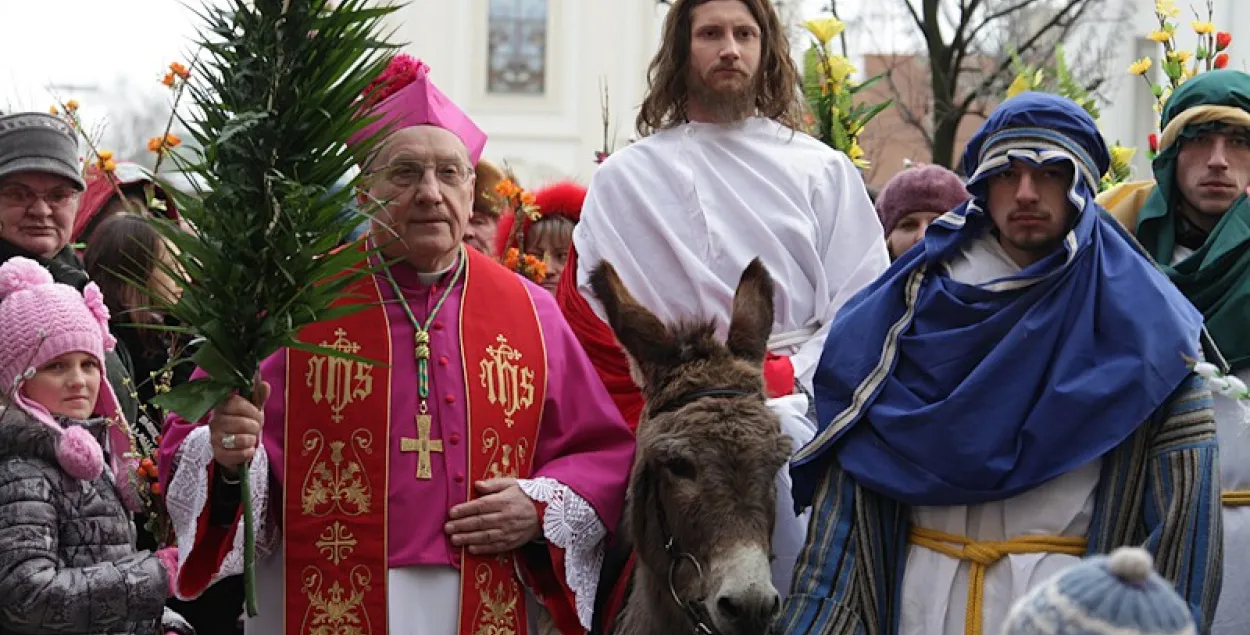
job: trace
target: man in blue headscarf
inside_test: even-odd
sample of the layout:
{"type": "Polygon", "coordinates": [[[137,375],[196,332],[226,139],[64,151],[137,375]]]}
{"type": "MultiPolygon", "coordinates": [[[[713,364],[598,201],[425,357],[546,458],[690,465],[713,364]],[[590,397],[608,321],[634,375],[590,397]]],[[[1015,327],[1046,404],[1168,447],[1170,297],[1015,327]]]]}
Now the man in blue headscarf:
{"type": "Polygon", "coordinates": [[[923,240],[843,308],[834,322],[813,382],[821,431],[794,460],[796,506],[813,508],[808,536],[778,631],[786,634],[989,635],[999,633],[1011,603],[1031,587],[1086,556],[1126,545],[1145,545],[1162,575],[1174,584],[1206,632],[1220,588],[1222,547],[1216,442],[1210,392],[1189,365],[1198,356],[1202,317],[1133,246],[1125,232],[1094,203],[1096,184],[1109,165],[1108,151],[1091,118],[1076,103],[1048,94],[1026,93],[1002,104],[970,142],[962,159],[973,199],[934,221],[923,240]]]}

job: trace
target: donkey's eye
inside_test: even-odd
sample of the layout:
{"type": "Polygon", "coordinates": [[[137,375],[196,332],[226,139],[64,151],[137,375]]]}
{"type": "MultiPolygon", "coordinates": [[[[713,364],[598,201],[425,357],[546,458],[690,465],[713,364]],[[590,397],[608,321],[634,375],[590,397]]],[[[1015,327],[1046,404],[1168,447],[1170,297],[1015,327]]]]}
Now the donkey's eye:
{"type": "Polygon", "coordinates": [[[693,462],[688,459],[680,457],[675,457],[665,460],[663,463],[664,468],[676,478],[691,480],[697,479],[697,471],[693,462]]]}

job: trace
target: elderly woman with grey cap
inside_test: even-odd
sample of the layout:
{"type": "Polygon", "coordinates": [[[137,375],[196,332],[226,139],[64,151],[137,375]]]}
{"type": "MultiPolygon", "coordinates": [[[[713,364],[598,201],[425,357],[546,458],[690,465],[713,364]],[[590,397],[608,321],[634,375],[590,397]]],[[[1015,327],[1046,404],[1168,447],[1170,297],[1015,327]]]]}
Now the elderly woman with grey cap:
{"type": "MultiPolygon", "coordinates": [[[[32,258],[49,270],[56,281],[81,290],[89,281],[81,263],[70,246],[71,234],[78,206],[78,197],[86,187],[79,168],[78,136],[69,124],[60,118],[44,113],[16,113],[0,117],[0,264],[16,256],[32,258]]],[[[137,404],[126,384],[130,374],[123,361],[113,352],[108,352],[105,359],[108,381],[117,394],[122,413],[132,422],[137,416],[137,404]]]]}
{"type": "Polygon", "coordinates": [[[904,169],[889,180],[875,199],[875,205],[884,230],[890,257],[892,261],[922,240],[929,223],[948,211],[960,205],[970,197],[960,176],[937,164],[904,169]]]}

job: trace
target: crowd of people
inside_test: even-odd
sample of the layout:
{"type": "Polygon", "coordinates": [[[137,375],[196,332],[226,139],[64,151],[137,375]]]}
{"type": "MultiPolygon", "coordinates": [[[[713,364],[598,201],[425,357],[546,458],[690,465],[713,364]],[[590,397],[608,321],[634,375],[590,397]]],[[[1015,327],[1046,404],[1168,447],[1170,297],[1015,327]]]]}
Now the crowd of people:
{"type": "MultiPolygon", "coordinates": [[[[1190,79],[1168,99],[1152,178],[1099,193],[1110,153],[1091,116],[1063,97],[1029,91],[1002,102],[967,144],[958,173],[933,164],[901,170],[873,198],[852,160],[800,131],[800,78],[775,9],[765,0],[677,0],[668,15],[637,121],[639,140],[605,159],[587,185],[565,180],[526,190],[506,168],[483,158],[488,135],[432,83],[430,68],[409,56],[368,112],[391,131],[363,163],[358,204],[370,217],[347,248],[376,247],[375,272],[351,289],[365,309],[309,327],[300,340],[332,344],[379,365],[338,365],[310,350],[283,349],[264,361],[257,396],[231,396],[198,422],[159,409],[153,398],[204,371],[173,362],[193,348],[154,307],[180,298],[173,248],[144,216],[155,213],[191,232],[168,193],[135,165],[83,176],[77,131],[45,112],[0,115],[0,537],[0,635],[587,633],[612,627],[603,601],[634,458],[635,430],[649,418],[637,367],[618,344],[590,282],[597,264],[609,261],[632,296],[664,322],[707,319],[726,337],[740,274],[757,257],[775,282],[773,327],[759,389],[792,443],[792,464],[777,474],[772,546],[770,606],[745,607],[728,591],[704,599],[707,618],[721,635],[1241,634],[1250,622],[1250,568],[1237,565],[1250,551],[1250,436],[1246,435],[1250,374],[1250,74],[1220,69],[1190,79]],[[257,616],[244,615],[242,499],[247,493],[257,537],[257,616]]],[[[698,477],[672,467],[668,488],[698,477]]]]}

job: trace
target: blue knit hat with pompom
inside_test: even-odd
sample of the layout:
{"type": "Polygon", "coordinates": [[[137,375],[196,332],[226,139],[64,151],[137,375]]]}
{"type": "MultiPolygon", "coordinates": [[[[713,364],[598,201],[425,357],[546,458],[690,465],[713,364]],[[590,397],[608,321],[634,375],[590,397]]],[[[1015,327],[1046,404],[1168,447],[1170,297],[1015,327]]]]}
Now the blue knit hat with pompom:
{"type": "Polygon", "coordinates": [[[1119,548],[1108,556],[1092,557],[1044,582],[1014,603],[1006,622],[1003,635],[1195,635],[1196,629],[1190,609],[1169,583],[1154,572],[1151,555],[1141,548],[1119,548]]]}

